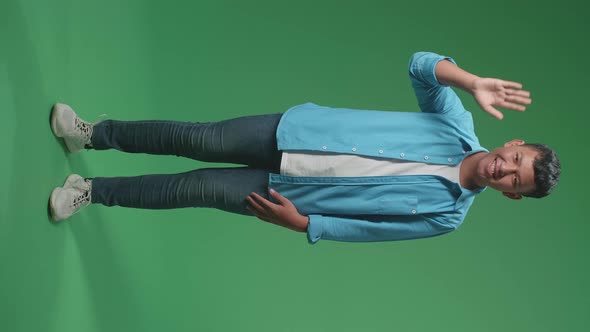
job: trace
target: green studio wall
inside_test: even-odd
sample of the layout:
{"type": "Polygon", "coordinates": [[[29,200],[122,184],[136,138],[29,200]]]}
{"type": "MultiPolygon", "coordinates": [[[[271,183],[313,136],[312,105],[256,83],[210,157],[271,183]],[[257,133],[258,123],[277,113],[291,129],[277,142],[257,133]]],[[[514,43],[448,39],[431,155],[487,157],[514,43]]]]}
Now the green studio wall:
{"type": "Polygon", "coordinates": [[[558,331],[584,331],[589,323],[588,221],[582,211],[587,185],[587,55],[588,7],[583,1],[426,1],[414,2],[388,1],[79,1],[3,0],[0,4],[0,152],[0,330],[5,331],[558,331]],[[232,167],[174,157],[122,153],[115,151],[86,151],[72,156],[52,134],[48,122],[52,103],[69,102],[85,120],[94,121],[101,113],[120,120],[164,119],[203,122],[247,115],[283,112],[294,105],[310,101],[327,106],[394,111],[419,111],[407,74],[409,55],[422,49],[452,56],[460,66],[476,74],[522,82],[532,93],[533,103],[524,114],[507,111],[501,122],[482,112],[468,94],[459,92],[467,109],[472,111],[479,140],[490,149],[514,138],[546,143],[556,149],[562,161],[563,177],[553,196],[540,200],[511,201],[490,189],[479,196],[461,228],[441,237],[414,241],[356,244],[325,241],[309,246],[304,235],[270,225],[256,219],[208,209],[157,211],[92,206],[65,222],[52,225],[47,214],[47,200],[52,189],[61,185],[68,174],[77,173],[87,177],[175,173],[202,167],[232,167]]]}

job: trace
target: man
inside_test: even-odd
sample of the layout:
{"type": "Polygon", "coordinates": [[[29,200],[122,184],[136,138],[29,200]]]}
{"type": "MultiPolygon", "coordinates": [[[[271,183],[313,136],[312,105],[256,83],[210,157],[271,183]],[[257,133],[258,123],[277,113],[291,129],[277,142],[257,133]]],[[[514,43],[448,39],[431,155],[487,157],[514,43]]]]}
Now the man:
{"type": "Polygon", "coordinates": [[[158,175],[128,178],[103,178],[85,179],[71,174],[63,187],[54,189],[50,201],[55,221],[64,219],[91,203],[144,208],[213,207],[245,215],[239,194],[249,181],[269,190],[253,190],[247,198],[247,210],[262,220],[306,233],[311,244],[323,239],[346,241],[379,241],[421,238],[445,234],[461,225],[475,196],[489,186],[504,193],[507,198],[542,197],[549,194],[559,180],[560,166],[555,153],[545,145],[527,145],[521,140],[513,140],[490,152],[481,146],[473,130],[472,118],[450,86],[458,87],[472,94],[483,110],[501,120],[503,114],[494,107],[523,111],[531,101],[529,92],[522,90],[521,84],[492,78],[480,78],[459,68],[453,59],[432,53],[418,52],[410,60],[410,77],[422,112],[387,112],[323,107],[310,103],[299,105],[272,119],[261,116],[248,124],[246,119],[234,119],[215,124],[190,124],[190,129],[179,123],[157,122],[150,127],[146,121],[137,123],[112,121],[91,125],[79,119],[67,105],[57,104],[52,113],[52,128],[57,137],[63,137],[71,152],[83,147],[99,149],[117,148],[121,151],[184,155],[198,160],[243,163],[253,167],[245,170],[203,170],[177,175],[158,175]],[[199,141],[208,131],[212,132],[219,127],[214,137],[225,135],[216,148],[210,147],[215,139],[199,141]],[[260,130],[238,133],[243,128],[254,126],[265,123],[260,130]],[[257,173],[256,166],[266,167],[267,173],[257,173]],[[268,137],[258,144],[253,136],[268,137]],[[266,144],[271,131],[274,145],[266,144]],[[224,192],[216,197],[215,190],[224,192]],[[235,121],[233,128],[228,121],[235,121]]]}
{"type": "MultiPolygon", "coordinates": [[[[459,68],[453,59],[426,52],[420,52],[413,55],[409,65],[410,76],[422,113],[375,112],[328,108],[310,104],[295,107],[284,115],[277,132],[278,150],[322,151],[373,157],[368,161],[352,157],[347,160],[364,168],[349,173],[345,164],[333,164],[338,171],[332,174],[352,177],[308,177],[281,175],[271,175],[269,186],[282,194],[270,193],[280,204],[271,203],[254,193],[248,198],[256,215],[261,219],[300,231],[307,231],[309,242],[314,243],[321,239],[348,241],[375,241],[408,239],[440,235],[456,229],[463,221],[475,195],[481,192],[488,186],[500,191],[508,198],[520,200],[523,196],[542,197],[549,194],[559,180],[560,164],[554,152],[544,145],[527,145],[521,140],[513,140],[490,152],[481,147],[474,133],[471,114],[465,110],[458,97],[448,85],[460,88],[472,94],[482,109],[500,120],[504,116],[494,106],[521,111],[531,102],[530,93],[521,89],[522,84],[491,78],[481,78],[459,68]],[[385,172],[370,167],[378,162],[375,158],[393,159],[398,162],[385,162],[385,172]],[[405,168],[408,161],[415,170],[405,168]],[[452,174],[459,174],[453,182],[452,174]],[[364,176],[353,176],[356,171],[364,176]]],[[[322,154],[315,157],[293,154],[301,160],[291,163],[297,176],[297,163],[316,164],[326,163],[322,154]]],[[[325,176],[330,166],[311,175],[325,176]]]]}

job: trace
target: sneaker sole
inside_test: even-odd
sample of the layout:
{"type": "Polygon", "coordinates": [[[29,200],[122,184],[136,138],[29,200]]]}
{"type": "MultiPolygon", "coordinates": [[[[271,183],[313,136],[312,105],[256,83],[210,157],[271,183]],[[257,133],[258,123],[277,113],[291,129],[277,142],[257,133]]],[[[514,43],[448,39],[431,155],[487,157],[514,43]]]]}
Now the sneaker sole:
{"type": "Polygon", "coordinates": [[[51,116],[51,128],[55,136],[64,139],[64,143],[70,153],[76,153],[80,151],[82,149],[80,149],[75,146],[71,145],[70,140],[66,139],[64,134],[58,130],[57,121],[58,114],[59,112],[63,112],[63,108],[59,107],[62,105],[66,105],[64,104],[58,104],[60,103],[53,105],[51,116]]]}
{"type": "Polygon", "coordinates": [[[56,189],[55,187],[50,196],[50,206],[51,216],[54,222],[55,221],[56,222],[62,220],[57,218],[56,213],[54,208],[56,200],[57,200],[58,190],[59,192],[60,187],[57,187],[56,189]]]}
{"type": "Polygon", "coordinates": [[[56,136],[60,138],[64,136],[62,134],[58,132],[57,127],[57,123],[56,125],[57,120],[58,104],[57,104],[53,106],[51,116],[51,127],[54,134],[56,136]]]}

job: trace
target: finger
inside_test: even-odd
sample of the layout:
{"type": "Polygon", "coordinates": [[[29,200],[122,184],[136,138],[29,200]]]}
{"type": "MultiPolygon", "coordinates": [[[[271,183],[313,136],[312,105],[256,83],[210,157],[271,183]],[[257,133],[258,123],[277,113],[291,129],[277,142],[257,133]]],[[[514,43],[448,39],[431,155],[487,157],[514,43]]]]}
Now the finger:
{"type": "Polygon", "coordinates": [[[247,207],[248,211],[249,210],[259,219],[266,222],[277,225],[282,226],[282,225],[268,216],[263,214],[261,214],[254,210],[252,207],[248,206],[247,207]]]}
{"type": "Polygon", "coordinates": [[[258,214],[265,214],[265,216],[267,212],[265,208],[264,208],[255,200],[252,197],[248,196],[247,198],[250,204],[258,214]]]}
{"type": "Polygon", "coordinates": [[[259,217],[259,213],[256,209],[255,207],[250,204],[249,203],[246,207],[247,211],[248,210],[257,217],[259,217]]]}
{"type": "Polygon", "coordinates": [[[511,109],[517,111],[521,111],[521,112],[526,110],[525,106],[524,106],[509,102],[501,102],[496,105],[504,108],[511,109]]]}
{"type": "Polygon", "coordinates": [[[522,90],[506,89],[505,92],[509,95],[515,95],[523,97],[530,98],[530,92],[528,91],[522,90]]]}
{"type": "Polygon", "coordinates": [[[522,84],[517,82],[509,81],[503,81],[503,87],[506,88],[511,88],[520,89],[522,88],[522,84]]]}
{"type": "Polygon", "coordinates": [[[266,222],[268,222],[272,223],[272,221],[266,216],[259,213],[252,208],[251,207],[247,207],[247,209],[251,211],[257,218],[266,222]]]}
{"type": "Polygon", "coordinates": [[[272,210],[276,205],[276,204],[269,201],[263,197],[254,192],[252,192],[251,195],[256,201],[258,203],[268,212],[271,212],[272,210]]]}
{"type": "Polygon", "coordinates": [[[513,95],[509,96],[506,96],[505,100],[509,102],[512,102],[517,103],[523,105],[527,105],[531,104],[532,100],[529,98],[522,97],[513,95]]]}
{"type": "Polygon", "coordinates": [[[496,118],[500,120],[504,119],[503,118],[503,114],[492,106],[487,106],[484,110],[496,118]]]}
{"type": "Polygon", "coordinates": [[[290,204],[290,201],[279,193],[273,189],[270,189],[269,191],[271,196],[277,200],[280,204],[284,206],[290,204]]]}

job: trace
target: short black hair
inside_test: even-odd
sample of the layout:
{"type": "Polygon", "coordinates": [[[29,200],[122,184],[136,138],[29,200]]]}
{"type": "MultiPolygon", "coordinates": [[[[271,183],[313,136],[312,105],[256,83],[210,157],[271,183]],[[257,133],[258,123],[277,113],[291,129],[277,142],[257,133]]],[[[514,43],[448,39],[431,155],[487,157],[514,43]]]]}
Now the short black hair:
{"type": "Polygon", "coordinates": [[[556,153],[548,146],[544,144],[533,143],[523,145],[535,149],[539,154],[533,163],[535,187],[533,191],[526,193],[521,194],[526,197],[541,198],[550,194],[559,181],[561,170],[561,165],[556,153]]]}

